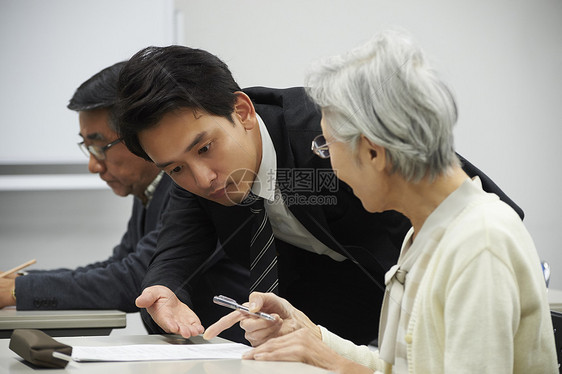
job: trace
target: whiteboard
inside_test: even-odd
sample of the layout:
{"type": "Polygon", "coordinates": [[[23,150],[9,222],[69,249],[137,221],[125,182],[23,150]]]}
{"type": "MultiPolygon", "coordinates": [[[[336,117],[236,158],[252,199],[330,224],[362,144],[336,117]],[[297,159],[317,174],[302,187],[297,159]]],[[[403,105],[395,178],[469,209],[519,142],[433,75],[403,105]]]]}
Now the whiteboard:
{"type": "Polygon", "coordinates": [[[135,52],[149,45],[168,45],[174,42],[174,19],[173,0],[83,0],[79,1],[67,0],[3,0],[0,5],[0,46],[2,51],[0,61],[0,135],[0,164],[62,164],[87,162],[76,145],[79,140],[78,114],[65,108],[75,90],[81,83],[100,70],[116,62],[130,58],[135,52]]]}

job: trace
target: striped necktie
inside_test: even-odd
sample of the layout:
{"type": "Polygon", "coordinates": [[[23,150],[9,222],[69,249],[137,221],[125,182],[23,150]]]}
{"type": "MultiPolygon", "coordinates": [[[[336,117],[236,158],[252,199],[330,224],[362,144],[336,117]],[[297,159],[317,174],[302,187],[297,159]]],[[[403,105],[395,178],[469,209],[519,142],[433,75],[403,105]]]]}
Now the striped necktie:
{"type": "Polygon", "coordinates": [[[251,282],[250,293],[254,291],[279,293],[278,292],[277,259],[272,229],[264,206],[264,202],[262,198],[257,198],[255,202],[249,207],[251,212],[254,217],[250,246],[250,276],[251,282]]]}

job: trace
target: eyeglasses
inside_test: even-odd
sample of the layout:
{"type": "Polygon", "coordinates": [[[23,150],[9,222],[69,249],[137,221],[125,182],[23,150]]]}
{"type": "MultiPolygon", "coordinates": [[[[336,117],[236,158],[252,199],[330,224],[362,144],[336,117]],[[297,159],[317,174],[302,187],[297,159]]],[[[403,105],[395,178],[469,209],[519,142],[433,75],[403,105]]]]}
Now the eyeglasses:
{"type": "Polygon", "coordinates": [[[91,153],[98,161],[103,161],[106,157],[105,152],[112,147],[117,144],[123,140],[120,138],[102,147],[95,145],[86,145],[84,141],[80,142],[78,145],[84,154],[89,158],[91,153]]]}
{"type": "Polygon", "coordinates": [[[325,138],[324,135],[319,135],[314,138],[312,142],[311,148],[312,152],[321,158],[326,159],[330,157],[329,146],[328,148],[329,145],[335,143],[333,142],[327,143],[325,138]]]}

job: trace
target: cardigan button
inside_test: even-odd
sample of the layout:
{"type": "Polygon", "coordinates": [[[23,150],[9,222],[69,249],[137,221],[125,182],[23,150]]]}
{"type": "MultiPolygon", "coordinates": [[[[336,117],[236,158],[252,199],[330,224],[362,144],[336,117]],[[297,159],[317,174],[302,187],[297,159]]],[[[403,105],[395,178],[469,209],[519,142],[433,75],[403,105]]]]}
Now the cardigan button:
{"type": "Polygon", "coordinates": [[[405,337],[405,341],[407,344],[411,344],[413,340],[413,339],[412,335],[408,334],[405,337]]]}

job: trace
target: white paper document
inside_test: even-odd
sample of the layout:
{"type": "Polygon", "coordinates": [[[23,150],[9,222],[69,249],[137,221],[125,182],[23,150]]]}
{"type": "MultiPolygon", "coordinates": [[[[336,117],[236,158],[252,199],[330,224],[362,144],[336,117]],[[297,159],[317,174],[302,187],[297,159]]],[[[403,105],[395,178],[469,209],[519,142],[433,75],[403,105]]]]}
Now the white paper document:
{"type": "Polygon", "coordinates": [[[182,345],[160,344],[148,344],[113,346],[74,346],[72,352],[72,359],[75,361],[145,361],[168,360],[234,359],[240,359],[242,354],[253,348],[239,343],[221,343],[219,344],[192,344],[182,345]]]}

